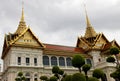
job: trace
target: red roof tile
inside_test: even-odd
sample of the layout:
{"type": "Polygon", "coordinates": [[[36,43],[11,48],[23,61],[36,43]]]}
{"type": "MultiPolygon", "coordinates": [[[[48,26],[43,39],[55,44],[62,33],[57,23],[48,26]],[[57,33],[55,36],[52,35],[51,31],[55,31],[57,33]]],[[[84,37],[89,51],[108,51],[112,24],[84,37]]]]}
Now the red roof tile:
{"type": "Polygon", "coordinates": [[[46,47],[46,49],[50,49],[55,50],[64,51],[77,52],[84,53],[84,50],[81,48],[74,47],[66,46],[57,45],[49,44],[44,44],[46,47]]]}
{"type": "Polygon", "coordinates": [[[112,42],[105,44],[104,48],[103,49],[103,50],[107,50],[108,49],[112,46],[111,43],[112,42]]]}

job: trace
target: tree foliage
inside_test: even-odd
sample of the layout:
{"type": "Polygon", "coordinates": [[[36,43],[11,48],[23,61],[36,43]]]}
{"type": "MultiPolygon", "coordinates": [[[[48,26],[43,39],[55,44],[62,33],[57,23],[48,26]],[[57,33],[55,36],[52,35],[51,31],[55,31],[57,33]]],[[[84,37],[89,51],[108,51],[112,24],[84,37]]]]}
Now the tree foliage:
{"type": "Polygon", "coordinates": [[[111,77],[115,79],[118,79],[120,81],[120,67],[118,68],[116,68],[118,69],[114,72],[110,74],[111,77]]]}
{"type": "Polygon", "coordinates": [[[50,76],[50,81],[57,81],[57,77],[53,76],[51,78],[50,76]]]}
{"type": "Polygon", "coordinates": [[[44,81],[46,81],[48,79],[47,76],[41,76],[40,79],[44,81]]]}
{"type": "Polygon", "coordinates": [[[116,71],[113,72],[109,75],[117,81],[120,81],[120,65],[118,55],[120,51],[119,48],[115,47],[111,47],[110,49],[110,53],[116,57],[109,56],[106,60],[108,62],[112,62],[116,63],[116,71]]]}
{"type": "Polygon", "coordinates": [[[106,60],[107,62],[114,63],[115,62],[115,58],[113,56],[109,56],[106,60]]]}
{"type": "Polygon", "coordinates": [[[23,76],[23,72],[19,72],[16,78],[14,79],[17,81],[25,81],[26,79],[24,75],[23,76]]]}
{"type": "Polygon", "coordinates": [[[18,75],[20,77],[24,76],[23,75],[23,72],[19,72],[18,75]]]}
{"type": "Polygon", "coordinates": [[[88,81],[100,81],[95,77],[90,77],[89,76],[88,81]]]}
{"type": "Polygon", "coordinates": [[[64,71],[62,70],[57,66],[53,66],[52,70],[52,74],[53,73],[55,77],[58,77],[56,78],[60,80],[64,78],[63,75],[64,77],[64,71]]]}
{"type": "Polygon", "coordinates": [[[63,81],[72,81],[72,75],[67,75],[64,79],[63,81]]]}
{"type": "Polygon", "coordinates": [[[85,59],[80,55],[74,55],[72,61],[72,65],[77,68],[78,68],[81,73],[81,68],[85,63],[85,59]]]}
{"type": "Polygon", "coordinates": [[[87,76],[87,72],[90,70],[91,66],[90,64],[84,64],[82,67],[82,69],[85,73],[87,76]]]}
{"type": "Polygon", "coordinates": [[[95,69],[93,72],[93,77],[99,78],[98,79],[103,77],[104,76],[104,72],[100,69],[95,69]]]}
{"type": "Polygon", "coordinates": [[[64,71],[60,69],[59,68],[58,74],[63,75],[64,73],[64,71]]]}
{"type": "Polygon", "coordinates": [[[72,81],[86,81],[86,77],[81,73],[76,73],[72,75],[72,81]]]}
{"type": "Polygon", "coordinates": [[[58,66],[55,66],[52,68],[52,72],[53,74],[57,74],[59,71],[60,70],[58,66]]]}
{"type": "Polygon", "coordinates": [[[115,55],[119,54],[120,51],[119,50],[117,47],[111,47],[110,49],[110,53],[115,55]]]}

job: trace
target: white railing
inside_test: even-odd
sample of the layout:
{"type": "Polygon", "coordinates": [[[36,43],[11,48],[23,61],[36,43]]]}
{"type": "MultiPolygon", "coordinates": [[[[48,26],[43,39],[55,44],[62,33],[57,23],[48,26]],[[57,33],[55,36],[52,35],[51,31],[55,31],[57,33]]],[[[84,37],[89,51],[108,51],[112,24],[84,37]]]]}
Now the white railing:
{"type": "Polygon", "coordinates": [[[117,65],[114,63],[109,63],[105,61],[107,60],[103,60],[103,61],[97,63],[95,67],[95,68],[99,68],[110,67],[115,67],[117,65]]]}

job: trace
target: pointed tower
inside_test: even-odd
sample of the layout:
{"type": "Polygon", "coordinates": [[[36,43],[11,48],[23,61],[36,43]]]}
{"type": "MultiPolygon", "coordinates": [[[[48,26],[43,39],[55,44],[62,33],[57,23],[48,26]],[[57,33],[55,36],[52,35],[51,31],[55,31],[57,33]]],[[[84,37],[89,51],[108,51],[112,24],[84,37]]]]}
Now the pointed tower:
{"type": "Polygon", "coordinates": [[[96,37],[97,33],[96,32],[92,26],[89,20],[86,9],[85,11],[86,15],[86,27],[87,25],[85,35],[84,37],[87,38],[91,38],[96,37]]]}
{"type": "Polygon", "coordinates": [[[16,34],[20,35],[27,27],[26,28],[26,24],[24,20],[24,8],[22,8],[22,12],[21,19],[19,23],[18,27],[15,33],[16,34]]]}

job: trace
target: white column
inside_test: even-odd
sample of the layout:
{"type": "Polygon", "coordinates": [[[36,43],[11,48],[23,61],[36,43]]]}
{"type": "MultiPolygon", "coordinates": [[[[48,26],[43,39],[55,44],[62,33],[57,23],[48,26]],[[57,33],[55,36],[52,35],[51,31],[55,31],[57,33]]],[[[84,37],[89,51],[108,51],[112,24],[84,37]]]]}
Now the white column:
{"type": "Polygon", "coordinates": [[[21,65],[26,66],[26,59],[25,55],[21,57],[21,65]]]}
{"type": "Polygon", "coordinates": [[[47,56],[49,57],[49,65],[51,68],[51,56],[47,56]]]}
{"type": "Polygon", "coordinates": [[[30,79],[31,77],[31,81],[34,81],[34,73],[32,71],[31,75],[30,79]]]}
{"type": "Polygon", "coordinates": [[[67,68],[66,56],[65,58],[64,56],[65,64],[65,68],[67,68]]]}
{"type": "Polygon", "coordinates": [[[43,51],[41,49],[38,54],[38,56],[40,59],[39,58],[40,62],[39,60],[40,64],[40,67],[43,67],[43,51]]]}
{"type": "Polygon", "coordinates": [[[30,58],[29,56],[30,62],[30,66],[33,66],[34,57],[30,54],[30,58]]]}
{"type": "Polygon", "coordinates": [[[59,57],[57,57],[57,63],[59,67],[59,57]]]}

